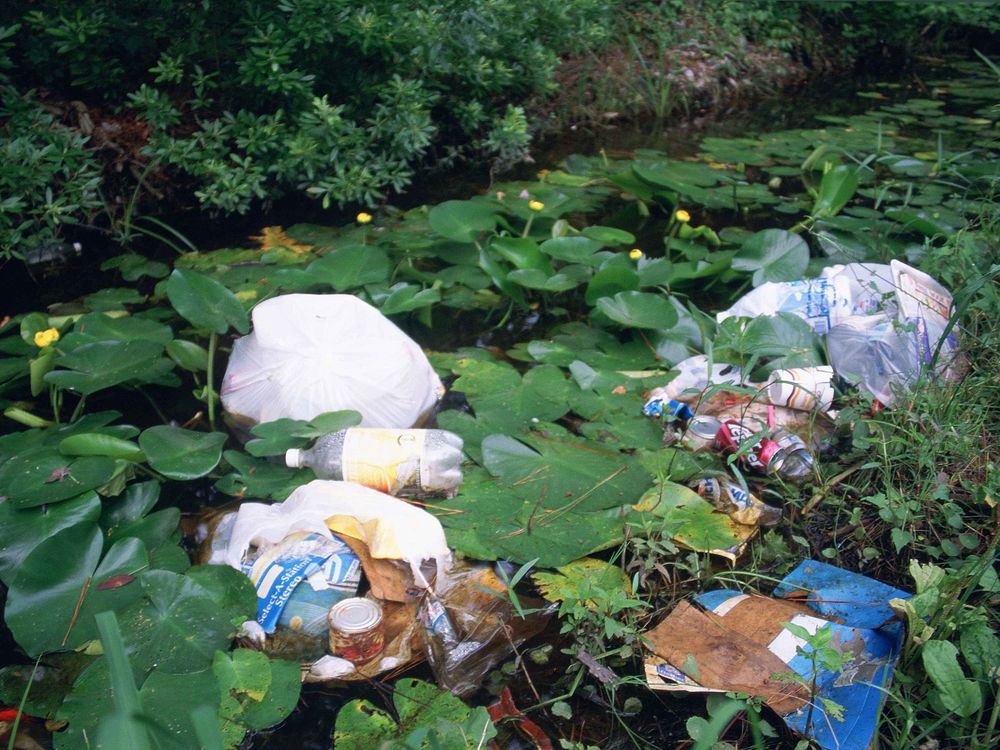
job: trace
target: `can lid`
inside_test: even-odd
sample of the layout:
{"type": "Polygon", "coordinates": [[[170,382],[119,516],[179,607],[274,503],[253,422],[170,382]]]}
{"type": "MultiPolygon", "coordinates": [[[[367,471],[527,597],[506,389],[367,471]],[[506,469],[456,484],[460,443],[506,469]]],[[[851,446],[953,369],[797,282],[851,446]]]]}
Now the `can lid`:
{"type": "Polygon", "coordinates": [[[371,599],[357,597],[342,600],[331,608],[328,616],[330,627],[343,633],[357,633],[366,631],[377,625],[382,619],[382,613],[380,605],[371,599]]]}
{"type": "Polygon", "coordinates": [[[292,468],[302,468],[301,457],[302,450],[293,448],[286,450],[285,457],[286,466],[292,468]]]}
{"type": "Polygon", "coordinates": [[[697,436],[708,439],[715,437],[722,424],[720,420],[712,416],[702,415],[695,416],[688,422],[688,430],[697,436]]]}

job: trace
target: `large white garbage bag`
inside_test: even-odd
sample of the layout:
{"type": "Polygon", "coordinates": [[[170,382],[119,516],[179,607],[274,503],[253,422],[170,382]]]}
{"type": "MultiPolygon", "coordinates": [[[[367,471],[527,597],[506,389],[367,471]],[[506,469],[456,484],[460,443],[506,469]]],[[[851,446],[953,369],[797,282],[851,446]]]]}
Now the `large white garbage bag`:
{"type": "Polygon", "coordinates": [[[285,418],[308,420],[324,412],[349,409],[362,413],[361,427],[410,428],[421,420],[445,391],[420,347],[374,307],[353,296],[290,294],[263,301],[252,310],[253,332],[235,342],[222,385],[221,397],[224,408],[233,415],[260,423],[285,418]]]}
{"type": "Polygon", "coordinates": [[[420,569],[423,561],[435,561],[438,586],[451,564],[451,556],[442,527],[438,519],[426,511],[401,500],[355,483],[329,480],[315,480],[292,491],[285,501],[275,504],[245,503],[240,506],[221,560],[214,556],[211,562],[223,562],[239,570],[249,546],[271,546],[295,531],[310,531],[331,538],[334,533],[364,542],[373,558],[399,560],[408,562],[416,585],[426,588],[430,585],[420,569]]]}

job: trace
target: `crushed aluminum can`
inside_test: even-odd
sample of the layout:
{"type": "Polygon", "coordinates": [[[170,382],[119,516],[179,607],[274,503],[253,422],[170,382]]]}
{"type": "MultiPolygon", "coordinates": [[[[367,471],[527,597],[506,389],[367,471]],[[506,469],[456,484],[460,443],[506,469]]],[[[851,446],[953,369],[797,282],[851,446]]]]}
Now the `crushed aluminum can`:
{"type": "Polygon", "coordinates": [[[664,417],[677,419],[685,421],[692,419],[694,417],[694,413],[688,404],[672,399],[665,400],[660,397],[655,397],[648,400],[644,405],[642,410],[644,415],[654,417],[664,417]]]}
{"type": "Polygon", "coordinates": [[[781,520],[783,513],[781,509],[768,505],[727,478],[705,477],[692,486],[698,495],[711,501],[716,508],[726,513],[736,522],[745,525],[774,526],[781,520]]]}
{"type": "MultiPolygon", "coordinates": [[[[763,437],[740,457],[741,461],[756,471],[767,474],[779,472],[785,458],[785,452],[775,441],[767,437],[763,437]]],[[[763,431],[763,424],[755,429],[752,425],[753,420],[740,420],[731,418],[722,423],[715,437],[715,446],[728,454],[737,453],[742,443],[763,431]]]]}

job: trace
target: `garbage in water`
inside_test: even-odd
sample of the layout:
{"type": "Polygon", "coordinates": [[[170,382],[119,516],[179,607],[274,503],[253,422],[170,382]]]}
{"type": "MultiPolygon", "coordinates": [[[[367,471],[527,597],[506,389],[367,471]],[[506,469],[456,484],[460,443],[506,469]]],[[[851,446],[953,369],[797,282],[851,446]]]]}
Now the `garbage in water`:
{"type": "Polygon", "coordinates": [[[308,420],[325,412],[352,409],[362,414],[361,427],[409,428],[423,421],[443,394],[444,388],[420,347],[377,309],[352,295],[324,295],[288,294],[259,303],[252,311],[253,332],[235,341],[220,392],[223,406],[237,425],[245,427],[282,418],[308,420]]]}
{"type": "Polygon", "coordinates": [[[733,563],[744,552],[748,544],[759,533],[759,520],[748,523],[740,522],[729,509],[714,500],[701,496],[692,489],[672,482],[655,483],[634,506],[634,510],[652,517],[663,519],[665,529],[675,543],[685,548],[722,557],[733,563]]]}
{"type": "Polygon", "coordinates": [[[756,525],[767,527],[778,525],[783,515],[782,509],[771,506],[763,502],[727,477],[704,477],[691,485],[698,495],[710,501],[717,509],[726,513],[737,523],[750,526],[756,525]]]}
{"type": "Polygon", "coordinates": [[[385,634],[382,608],[379,603],[371,599],[357,597],[344,600],[333,606],[328,612],[329,630],[329,650],[332,655],[357,665],[366,663],[382,654],[385,644],[385,634]]]}
{"type": "MultiPolygon", "coordinates": [[[[832,371],[849,383],[863,387],[884,405],[893,405],[899,390],[912,384],[923,371],[930,367],[937,374],[953,379],[959,376],[957,327],[949,323],[954,303],[950,292],[928,275],[896,259],[888,265],[859,263],[827,267],[819,278],[790,282],[768,282],[754,289],[716,317],[719,323],[730,317],[755,317],[783,312],[794,314],[809,323],[815,332],[825,336],[832,371]]],[[[819,382],[810,384],[817,403],[832,400],[832,391],[819,382]]],[[[772,402],[793,406],[787,399],[795,394],[792,389],[782,402],[784,388],[768,386],[768,395],[772,402]]],[[[781,379],[796,383],[796,377],[785,372],[781,379]]]]}
{"type": "Polygon", "coordinates": [[[418,606],[418,618],[421,624],[425,643],[425,654],[439,686],[459,696],[468,696],[478,688],[489,671],[523,642],[542,631],[557,607],[531,597],[518,596],[524,617],[519,615],[507,594],[507,586],[489,564],[467,564],[453,570],[437,593],[427,592],[418,606]]]}
{"type": "Polygon", "coordinates": [[[388,429],[351,428],[322,436],[310,449],[291,449],[286,452],[285,462],[291,468],[310,467],[318,478],[355,482],[394,496],[454,495],[462,481],[463,441],[459,436],[445,430],[429,429],[392,430],[388,429]]]}
{"type": "Polygon", "coordinates": [[[706,592],[682,603],[645,636],[650,653],[645,662],[647,685],[656,690],[693,693],[734,691],[761,697],[789,726],[829,750],[867,750],[875,735],[881,705],[902,643],[903,626],[889,606],[889,600],[911,595],[872,579],[821,562],[806,560],[782,580],[771,597],[725,589],[706,592]],[[817,650],[820,644],[837,652],[836,660],[817,650]]]}

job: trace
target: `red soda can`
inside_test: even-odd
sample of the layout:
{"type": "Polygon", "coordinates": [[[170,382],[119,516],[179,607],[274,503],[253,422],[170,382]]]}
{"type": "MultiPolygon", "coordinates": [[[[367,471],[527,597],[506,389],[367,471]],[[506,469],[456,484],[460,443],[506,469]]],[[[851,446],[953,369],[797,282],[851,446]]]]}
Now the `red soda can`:
{"type": "MultiPolygon", "coordinates": [[[[779,444],[767,437],[763,437],[746,453],[740,459],[753,469],[765,473],[772,473],[780,469],[786,455],[779,444]]],[[[716,446],[723,451],[730,454],[736,453],[739,449],[741,444],[763,430],[763,424],[755,428],[752,420],[739,420],[731,418],[723,422],[715,438],[716,446]]]]}

